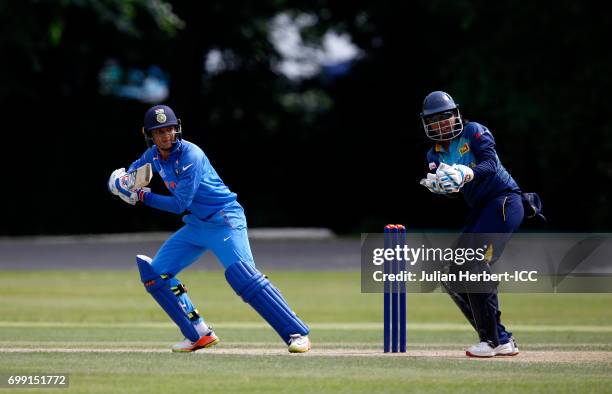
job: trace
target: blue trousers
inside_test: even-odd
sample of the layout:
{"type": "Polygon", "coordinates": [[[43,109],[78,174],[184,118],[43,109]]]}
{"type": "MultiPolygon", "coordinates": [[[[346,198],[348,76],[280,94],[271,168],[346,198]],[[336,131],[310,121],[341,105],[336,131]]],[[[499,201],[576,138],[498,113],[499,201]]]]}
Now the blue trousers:
{"type": "Polygon", "coordinates": [[[239,261],[255,266],[248,239],[246,219],[242,207],[233,207],[227,210],[222,210],[216,213],[210,218],[204,221],[191,214],[183,216],[184,226],[165,241],[153,259],[152,265],[156,272],[168,274],[175,276],[198,259],[206,250],[211,250],[219,260],[225,269],[239,261]]]}
{"type": "MultiPolygon", "coordinates": [[[[236,262],[243,262],[254,267],[255,265],[248,239],[246,219],[242,207],[238,206],[222,210],[216,213],[210,218],[204,221],[191,214],[183,216],[183,221],[185,225],[164,242],[154,258],[151,264],[155,272],[174,277],[184,269],[193,263],[204,253],[209,249],[214,253],[225,269],[236,262]]],[[[180,302],[187,313],[192,312],[196,309],[186,292],[180,295],[180,302]]],[[[204,320],[199,318],[192,323],[197,324],[204,320]]]]}
{"type": "MultiPolygon", "coordinates": [[[[494,198],[481,206],[474,209],[470,212],[462,233],[496,234],[490,238],[494,253],[488,264],[493,264],[501,255],[506,244],[514,232],[519,228],[524,216],[524,212],[521,197],[518,193],[511,193],[494,198]]],[[[477,332],[481,341],[490,342],[495,346],[507,343],[512,335],[501,322],[501,314],[498,297],[496,290],[488,293],[462,293],[447,289],[450,296],[477,332]]]]}

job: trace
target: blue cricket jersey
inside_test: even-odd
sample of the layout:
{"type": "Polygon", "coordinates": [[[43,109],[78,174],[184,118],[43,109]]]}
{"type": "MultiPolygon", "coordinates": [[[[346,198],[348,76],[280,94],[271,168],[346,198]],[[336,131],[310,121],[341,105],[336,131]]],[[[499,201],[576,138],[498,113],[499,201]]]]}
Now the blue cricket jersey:
{"type": "Polygon", "coordinates": [[[154,172],[159,174],[172,195],[166,196],[153,193],[146,193],[143,201],[146,205],[159,209],[178,214],[188,211],[200,219],[207,219],[216,212],[232,206],[239,206],[236,193],[231,192],[221,179],[202,150],[196,145],[185,140],[179,140],[174,145],[170,155],[167,160],[163,160],[156,146],[153,146],[145,151],[142,156],[131,165],[128,172],[133,170],[147,163],[151,163],[154,172]]]}
{"type": "Polygon", "coordinates": [[[474,179],[462,187],[461,191],[467,203],[471,207],[478,206],[508,192],[521,192],[518,185],[501,163],[495,150],[495,140],[490,131],[484,126],[475,122],[468,122],[459,136],[451,140],[447,152],[440,143],[436,143],[427,153],[427,160],[431,171],[435,171],[441,162],[449,165],[458,164],[469,166],[474,172],[474,179]]]}

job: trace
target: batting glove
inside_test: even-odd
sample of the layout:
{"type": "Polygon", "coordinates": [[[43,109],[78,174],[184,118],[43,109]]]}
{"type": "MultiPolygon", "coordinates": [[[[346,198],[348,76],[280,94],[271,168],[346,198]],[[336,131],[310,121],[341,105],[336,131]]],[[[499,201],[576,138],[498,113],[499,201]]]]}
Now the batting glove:
{"type": "Polygon", "coordinates": [[[107,185],[109,191],[113,194],[118,196],[119,195],[119,191],[116,186],[115,184],[117,179],[119,179],[123,176],[126,175],[125,168],[120,168],[112,172],[111,176],[109,178],[107,185]]]}
{"type": "Polygon", "coordinates": [[[128,189],[119,188],[119,192],[118,197],[119,197],[128,204],[133,205],[140,201],[144,201],[146,193],[148,193],[152,190],[149,188],[142,188],[132,191],[126,190],[128,189]]]}
{"type": "Polygon", "coordinates": [[[466,183],[471,181],[474,177],[473,170],[468,166],[457,164],[450,166],[444,163],[441,163],[436,173],[436,175],[440,187],[448,193],[454,193],[459,191],[466,183]]]}
{"type": "Polygon", "coordinates": [[[142,188],[131,191],[128,187],[129,183],[129,174],[126,173],[124,168],[121,168],[114,171],[111,175],[108,182],[108,188],[111,193],[121,198],[122,200],[131,205],[135,205],[139,201],[144,201],[145,195],[146,193],[150,192],[150,188],[142,188]]]}

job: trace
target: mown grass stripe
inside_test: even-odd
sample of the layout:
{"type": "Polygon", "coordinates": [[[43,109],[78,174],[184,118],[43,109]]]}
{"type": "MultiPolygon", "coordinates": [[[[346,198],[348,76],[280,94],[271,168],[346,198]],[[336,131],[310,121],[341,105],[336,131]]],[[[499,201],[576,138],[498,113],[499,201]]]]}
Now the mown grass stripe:
{"type": "MultiPolygon", "coordinates": [[[[65,322],[5,321],[0,321],[0,327],[13,328],[126,328],[168,328],[175,327],[171,322],[65,322]]],[[[538,325],[512,324],[512,329],[517,331],[540,332],[589,332],[612,333],[612,326],[606,325],[538,325]]],[[[382,329],[382,324],[370,322],[352,322],[350,323],[309,323],[310,328],[314,330],[339,330],[366,331],[382,329]]],[[[473,331],[471,325],[458,323],[408,323],[407,330],[424,331],[473,331]]],[[[215,327],[226,329],[257,329],[268,327],[266,322],[216,322],[215,327]]]]}
{"type": "MultiPolygon", "coordinates": [[[[167,347],[174,343],[170,341],[57,341],[0,341],[0,348],[81,348],[122,348],[127,347],[145,349],[150,348],[167,347]]],[[[584,348],[593,349],[612,350],[612,344],[606,343],[550,343],[533,343],[521,344],[521,348],[534,350],[567,349],[580,349],[584,348]]],[[[361,342],[343,342],[340,344],[335,341],[316,340],[316,344],[317,348],[325,349],[330,348],[347,349],[345,348],[379,349],[380,345],[376,343],[365,344],[361,342]]],[[[433,343],[414,343],[408,344],[408,349],[464,349],[465,346],[451,341],[442,341],[433,343]]],[[[279,342],[275,340],[267,342],[261,341],[248,342],[238,341],[223,341],[223,348],[253,348],[273,346],[278,346],[279,342]]]]}
{"type": "MultiPolygon", "coordinates": [[[[263,356],[302,357],[402,357],[453,360],[465,362],[476,362],[480,361],[488,363],[493,362],[546,363],[609,363],[612,359],[612,352],[606,351],[531,351],[525,352],[515,357],[499,357],[483,360],[476,360],[466,357],[463,350],[452,349],[418,350],[412,349],[405,353],[386,354],[379,350],[356,348],[352,349],[340,348],[314,349],[307,353],[297,355],[288,353],[286,348],[267,348],[218,348],[204,349],[196,353],[208,357],[216,355],[225,356],[254,356],[259,357],[263,356]]],[[[38,348],[0,347],[0,353],[75,353],[79,354],[94,353],[136,354],[151,353],[158,353],[171,354],[171,350],[158,348],[146,349],[132,347],[116,348],[38,348]]]]}

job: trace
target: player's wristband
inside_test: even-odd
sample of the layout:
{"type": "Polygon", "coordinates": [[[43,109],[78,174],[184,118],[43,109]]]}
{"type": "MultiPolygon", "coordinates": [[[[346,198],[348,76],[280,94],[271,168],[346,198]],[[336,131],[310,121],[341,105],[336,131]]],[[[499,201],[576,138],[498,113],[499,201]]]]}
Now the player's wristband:
{"type": "Polygon", "coordinates": [[[148,192],[144,189],[139,189],[136,191],[137,195],[139,201],[144,202],[145,197],[147,193],[148,192]]]}

